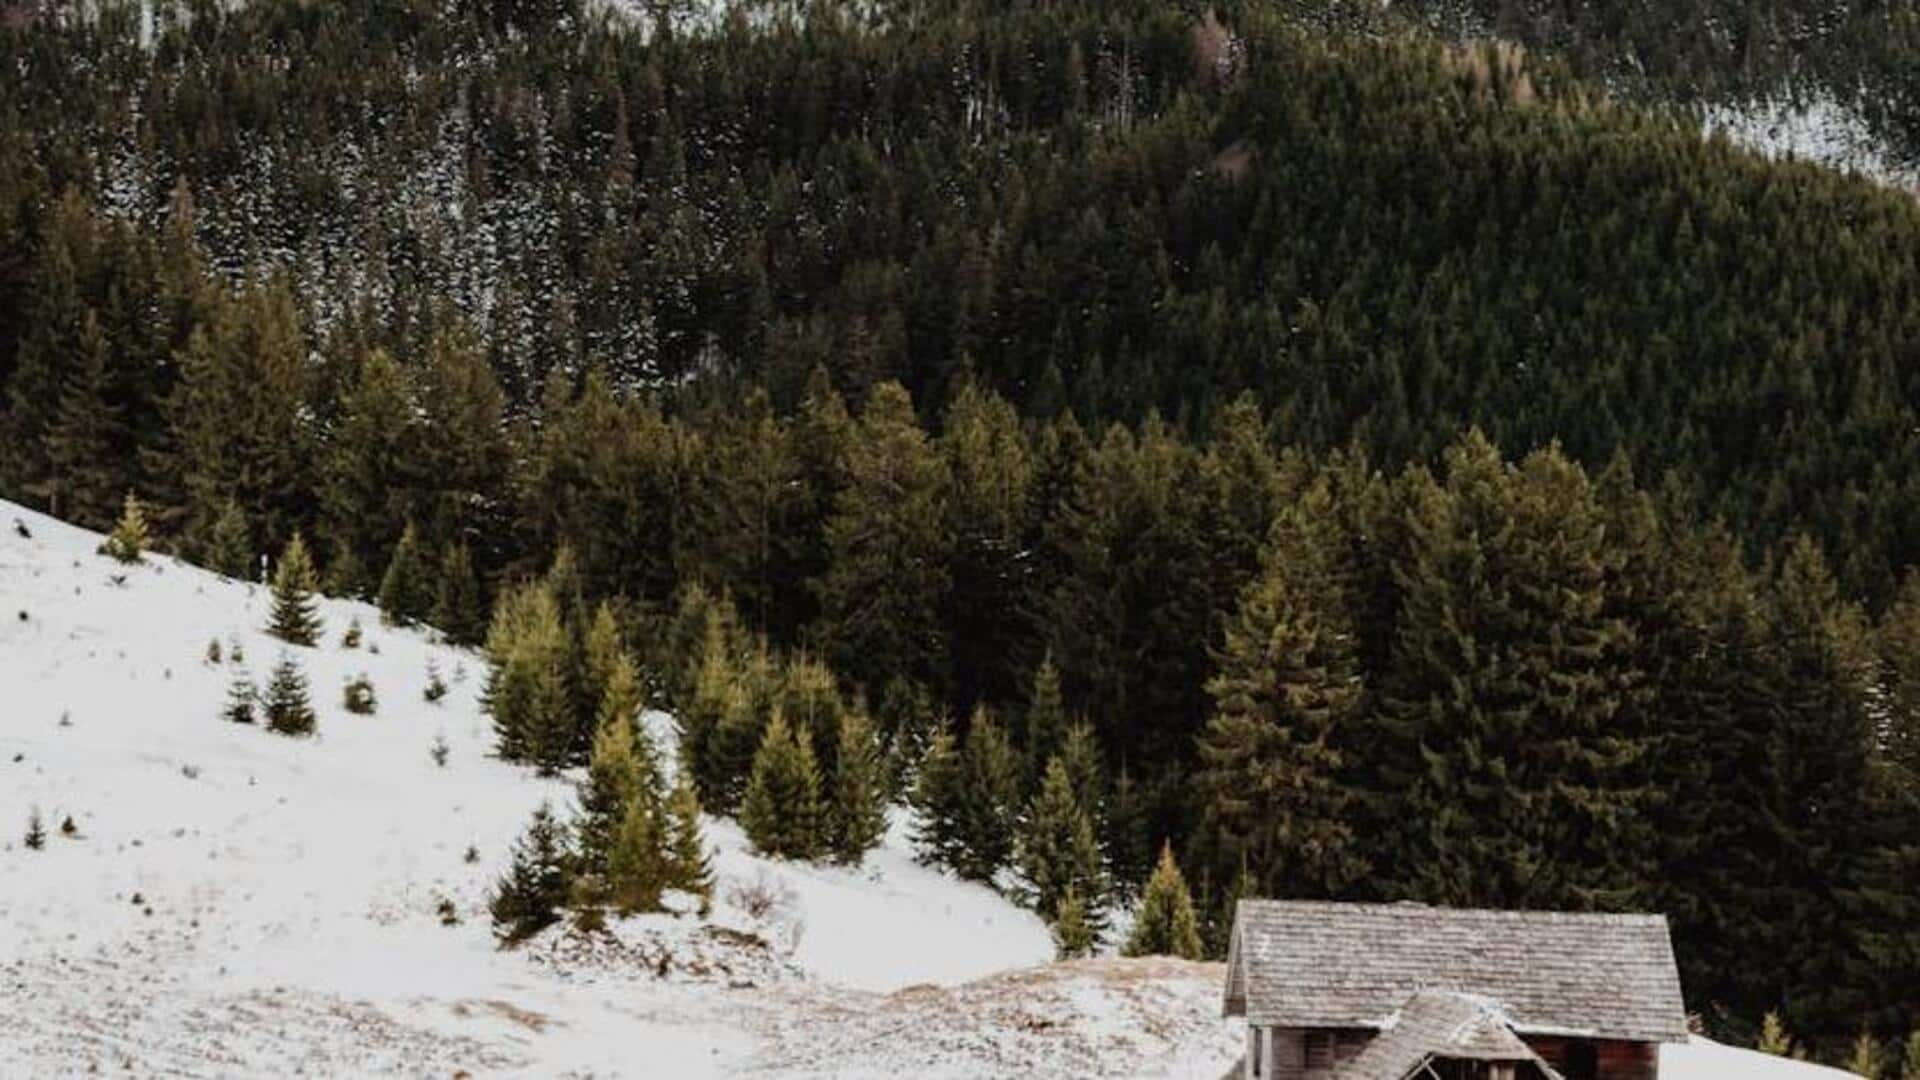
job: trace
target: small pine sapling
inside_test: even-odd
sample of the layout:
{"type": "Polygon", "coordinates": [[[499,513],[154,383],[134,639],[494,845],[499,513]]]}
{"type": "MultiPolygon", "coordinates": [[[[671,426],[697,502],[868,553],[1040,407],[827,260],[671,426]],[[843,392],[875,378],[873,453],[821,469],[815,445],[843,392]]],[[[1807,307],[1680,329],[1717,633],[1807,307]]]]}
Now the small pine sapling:
{"type": "Polygon", "coordinates": [[[255,722],[258,693],[251,681],[244,674],[235,678],[230,685],[226,703],[222,711],[222,716],[225,720],[236,723],[251,724],[255,722]]]}
{"type": "Polygon", "coordinates": [[[436,912],[442,926],[457,926],[461,922],[454,902],[449,898],[441,897],[436,906],[436,912]]]}
{"type": "Polygon", "coordinates": [[[444,767],[449,757],[450,749],[443,734],[436,734],[430,749],[430,756],[436,766],[444,767]]]}
{"type": "Polygon", "coordinates": [[[64,816],[60,826],[60,832],[63,837],[70,839],[78,838],[79,833],[78,828],[71,814],[64,816]]]}
{"type": "Polygon", "coordinates": [[[357,649],[361,646],[363,639],[363,630],[357,617],[350,621],[349,625],[343,635],[341,644],[343,648],[350,650],[357,649]]]}
{"type": "Polygon", "coordinates": [[[367,675],[362,674],[348,680],[345,685],[343,695],[343,703],[348,712],[358,715],[371,715],[376,711],[377,703],[374,687],[367,675]]]}
{"type": "Polygon", "coordinates": [[[135,564],[140,562],[149,540],[149,536],[143,508],[135,495],[130,492],[125,496],[122,513],[113,531],[99,548],[99,552],[125,564],[135,564]]]}
{"type": "Polygon", "coordinates": [[[218,638],[209,639],[205,655],[206,662],[210,665],[217,666],[222,662],[222,649],[218,638]]]}
{"type": "Polygon", "coordinates": [[[1197,917],[1188,888],[1169,845],[1164,845],[1157,866],[1148,882],[1132,934],[1123,950],[1127,956],[1170,955],[1192,960],[1201,959],[1203,950],[1197,917]]]}
{"type": "Polygon", "coordinates": [[[30,811],[28,823],[24,838],[25,846],[31,850],[40,850],[44,847],[46,836],[42,819],[39,810],[35,808],[30,811]]]}
{"type": "Polygon", "coordinates": [[[542,804],[536,811],[527,830],[514,847],[509,869],[498,883],[489,905],[496,940],[504,947],[526,940],[559,920],[561,907],[567,902],[572,886],[572,855],[567,846],[566,830],[554,817],[550,805],[542,804]]]}
{"type": "Polygon", "coordinates": [[[463,856],[463,861],[468,864],[477,864],[479,861],[479,853],[476,846],[469,845],[463,856]]]}
{"type": "Polygon", "coordinates": [[[305,677],[291,658],[283,655],[273,671],[266,694],[265,709],[268,728],[276,733],[294,736],[312,735],[316,727],[316,717],[309,701],[305,677]]]}
{"type": "Polygon", "coordinates": [[[439,672],[436,664],[429,660],[428,671],[428,679],[423,694],[424,700],[430,703],[437,703],[443,699],[448,692],[448,687],[439,672]]]}
{"type": "Polygon", "coordinates": [[[1885,1067],[1881,1044],[1870,1032],[1863,1030],[1858,1035],[1852,1046],[1850,1055],[1844,1067],[1848,1071],[1857,1076],[1877,1080],[1882,1074],[1885,1067]]]}

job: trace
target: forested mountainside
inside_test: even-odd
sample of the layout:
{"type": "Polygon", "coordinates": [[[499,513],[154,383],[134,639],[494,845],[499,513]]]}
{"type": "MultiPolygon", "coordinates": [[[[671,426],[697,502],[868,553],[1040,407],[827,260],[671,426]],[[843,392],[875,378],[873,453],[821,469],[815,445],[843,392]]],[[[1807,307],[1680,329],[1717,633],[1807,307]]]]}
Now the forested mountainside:
{"type": "Polygon", "coordinates": [[[1458,41],[1493,36],[1551,52],[1579,74],[1605,83],[1611,91],[1645,101],[1707,105],[1770,100],[1803,106],[1826,102],[1853,112],[1887,148],[1890,162],[1909,170],[1920,158],[1920,89],[1913,80],[1913,58],[1920,47],[1920,10],[1909,0],[1760,0],[1713,0],[1683,4],[1648,2],[1571,3],[1560,0],[1404,0],[1390,4],[1329,0],[1293,0],[1284,9],[1299,22],[1337,32],[1390,32],[1416,26],[1458,41]]]}
{"type": "MultiPolygon", "coordinates": [[[[701,29],[524,0],[268,2],[92,10],[12,3],[0,37],[0,375],[5,381],[3,492],[95,528],[137,492],[167,547],[235,575],[304,535],[333,585],[509,657],[578,637],[601,600],[698,748],[703,802],[726,810],[792,682],[826,666],[835,700],[871,710],[894,767],[934,822],[932,857],[989,880],[1041,846],[1009,839],[1042,818],[1062,827],[1077,902],[1096,907],[1139,886],[1164,841],[1188,868],[1215,944],[1240,891],[1498,905],[1657,908],[1671,913],[1689,995],[1718,1031],[1744,1035],[1772,1008],[1823,1054],[1867,1028],[1892,1039],[1920,1013],[1920,580],[1907,575],[1920,535],[1920,209],[1906,193],[1700,137],[1697,119],[1616,99],[1564,61],[1402,29],[1330,32],[1298,7],[983,3],[738,10],[701,29]]],[[[596,701],[575,687],[565,735],[503,747],[557,766],[591,753],[596,701]]],[[[834,771],[833,726],[817,725],[819,769],[834,771]]]]}

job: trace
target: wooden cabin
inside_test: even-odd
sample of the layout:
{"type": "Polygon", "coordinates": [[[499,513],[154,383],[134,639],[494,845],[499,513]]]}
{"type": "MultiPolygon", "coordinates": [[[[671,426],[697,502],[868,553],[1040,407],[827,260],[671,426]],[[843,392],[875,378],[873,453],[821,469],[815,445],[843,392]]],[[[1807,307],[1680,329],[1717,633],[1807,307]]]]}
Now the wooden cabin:
{"type": "Polygon", "coordinates": [[[1381,904],[1244,900],[1237,907],[1229,951],[1224,1013],[1247,1020],[1248,1047],[1236,1075],[1247,1080],[1658,1080],[1659,1043],[1687,1039],[1686,1020],[1667,924],[1663,916],[1446,909],[1411,903],[1381,904]]]}

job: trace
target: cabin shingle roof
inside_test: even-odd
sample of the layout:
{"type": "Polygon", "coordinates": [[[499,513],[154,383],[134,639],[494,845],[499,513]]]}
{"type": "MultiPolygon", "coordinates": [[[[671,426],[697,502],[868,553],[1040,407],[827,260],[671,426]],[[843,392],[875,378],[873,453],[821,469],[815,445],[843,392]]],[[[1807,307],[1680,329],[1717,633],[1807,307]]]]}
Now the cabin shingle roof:
{"type": "Polygon", "coordinates": [[[1496,1002],[1515,1030],[1524,1034],[1562,1034],[1641,1041],[1676,1041],[1686,1038],[1684,1009],[1666,921],[1663,916],[1448,909],[1416,904],[1355,904],[1302,901],[1244,900],[1237,906],[1230,957],[1225,1011],[1261,1025],[1310,1028],[1379,1028],[1416,991],[1435,990],[1481,996],[1496,1002]]]}
{"type": "Polygon", "coordinates": [[[1420,991],[1411,996],[1391,1017],[1392,1023],[1362,1049],[1336,1071],[1337,1080],[1397,1080],[1408,1075],[1432,1058],[1490,1061],[1525,1061],[1534,1063],[1543,1075],[1559,1079],[1559,1075],[1512,1031],[1499,1006],[1484,998],[1438,991],[1420,991]]]}

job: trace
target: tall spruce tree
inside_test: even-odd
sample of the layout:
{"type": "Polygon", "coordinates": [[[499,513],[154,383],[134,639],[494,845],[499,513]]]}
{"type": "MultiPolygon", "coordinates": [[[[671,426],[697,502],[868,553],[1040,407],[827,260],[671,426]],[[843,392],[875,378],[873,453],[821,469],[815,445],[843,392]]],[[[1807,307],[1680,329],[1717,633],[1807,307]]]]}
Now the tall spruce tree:
{"type": "MultiPolygon", "coordinates": [[[[1290,518],[1277,531],[1260,577],[1245,591],[1237,614],[1227,627],[1215,674],[1207,685],[1216,708],[1199,745],[1207,820],[1218,830],[1225,865],[1248,866],[1265,893],[1289,897],[1336,896],[1366,872],[1363,846],[1354,834],[1346,757],[1342,747],[1366,705],[1348,613],[1328,606],[1339,602],[1326,566],[1338,537],[1327,522],[1290,518]]],[[[1325,513],[1324,502],[1310,501],[1286,514],[1325,513]]]]}
{"type": "Polygon", "coordinates": [[[881,687],[891,676],[907,677],[936,688],[946,685],[947,657],[944,611],[949,598],[948,539],[943,525],[949,473],[921,428],[908,393],[896,383],[876,386],[863,411],[847,451],[847,484],[838,494],[826,529],[827,567],[815,586],[821,609],[820,634],[829,645],[833,670],[860,686],[881,687]]]}
{"type": "Polygon", "coordinates": [[[313,646],[323,631],[314,596],[317,585],[315,570],[301,534],[295,533],[284,550],[275,570],[269,633],[293,645],[313,646]]]}

